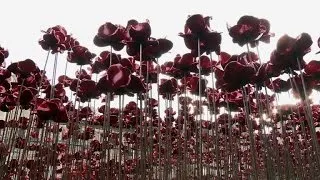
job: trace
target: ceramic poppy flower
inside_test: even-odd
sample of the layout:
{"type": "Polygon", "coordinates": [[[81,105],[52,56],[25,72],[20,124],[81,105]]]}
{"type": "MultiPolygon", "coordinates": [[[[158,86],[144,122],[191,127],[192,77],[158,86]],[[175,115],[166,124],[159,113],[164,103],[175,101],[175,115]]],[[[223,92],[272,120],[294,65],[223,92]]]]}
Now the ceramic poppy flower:
{"type": "Polygon", "coordinates": [[[8,50],[7,50],[0,46],[0,64],[2,64],[7,57],[8,59],[9,54],[8,50]]]}
{"type": "Polygon", "coordinates": [[[169,98],[169,96],[175,96],[173,95],[177,94],[178,90],[178,84],[176,79],[161,79],[161,82],[159,88],[159,93],[165,98],[169,98]]]}
{"type": "MultiPolygon", "coordinates": [[[[186,79],[185,83],[186,81],[187,85],[186,83],[187,88],[190,90],[190,93],[198,95],[200,94],[203,95],[205,94],[206,86],[207,82],[206,79],[201,79],[201,82],[199,76],[192,76],[190,77],[185,77],[186,79]],[[201,90],[200,90],[199,86],[200,88],[200,82],[201,84],[201,90]]],[[[180,80],[183,82],[184,82],[184,80],[180,80]]]]}
{"type": "Polygon", "coordinates": [[[120,60],[120,64],[124,67],[130,70],[131,73],[137,72],[136,71],[138,68],[138,66],[135,62],[134,58],[130,57],[128,58],[123,58],[120,60]]]}
{"type": "Polygon", "coordinates": [[[254,76],[256,72],[254,67],[247,65],[247,66],[235,61],[232,61],[227,64],[224,70],[223,79],[226,84],[227,89],[234,90],[250,82],[251,80],[254,76]]]}
{"type": "Polygon", "coordinates": [[[67,51],[68,49],[68,51],[72,50],[73,47],[80,45],[80,43],[74,38],[70,35],[67,35],[66,38],[66,40],[64,44],[67,51]]]}
{"type": "Polygon", "coordinates": [[[77,70],[75,74],[76,74],[76,78],[80,80],[87,79],[91,79],[91,74],[88,73],[85,69],[81,69],[81,71],[77,70]]]}
{"type": "Polygon", "coordinates": [[[28,108],[28,107],[36,94],[34,93],[37,93],[37,90],[35,89],[32,90],[28,88],[23,88],[25,89],[21,91],[21,95],[19,101],[20,99],[20,105],[26,108],[28,108]]]}
{"type": "Polygon", "coordinates": [[[259,60],[259,59],[258,55],[253,52],[243,52],[245,53],[241,53],[238,57],[237,55],[237,61],[244,65],[252,64],[253,63],[259,60]]]}
{"type": "Polygon", "coordinates": [[[286,92],[291,89],[291,87],[290,82],[283,80],[279,78],[277,78],[268,84],[267,85],[268,88],[273,91],[277,93],[284,92],[286,92]]]}
{"type": "Polygon", "coordinates": [[[189,16],[187,20],[186,20],[184,32],[185,34],[189,33],[196,34],[203,34],[209,31],[210,29],[210,24],[209,20],[212,18],[208,16],[207,17],[203,17],[203,15],[199,14],[195,14],[190,16],[189,16]]]}
{"type": "Polygon", "coordinates": [[[309,75],[313,76],[317,78],[320,77],[320,61],[313,60],[311,61],[305,66],[304,70],[307,75],[309,75]]]}
{"type": "Polygon", "coordinates": [[[199,71],[197,67],[198,63],[192,55],[191,53],[187,53],[181,56],[178,53],[174,59],[174,67],[186,73],[195,72],[199,71]]]}
{"type": "Polygon", "coordinates": [[[127,29],[129,36],[131,40],[131,41],[136,42],[142,44],[143,44],[146,42],[147,42],[151,35],[151,27],[148,20],[145,22],[139,23],[138,21],[134,20],[129,20],[127,24],[127,29]]]}
{"type": "Polygon", "coordinates": [[[80,99],[81,102],[84,102],[89,100],[90,99],[97,98],[99,95],[98,89],[96,87],[96,82],[92,80],[84,79],[82,80],[81,80],[79,84],[79,88],[77,94],[80,99]]]}
{"type": "Polygon", "coordinates": [[[64,85],[64,87],[69,87],[71,85],[72,79],[73,78],[71,78],[66,75],[62,75],[58,77],[58,82],[64,85]]]}
{"type": "MultiPolygon", "coordinates": [[[[145,61],[153,60],[154,61],[158,58],[160,58],[162,54],[164,54],[171,50],[173,46],[173,44],[170,40],[162,38],[160,39],[156,39],[154,43],[150,43],[143,48],[142,55],[142,59],[145,61]]],[[[139,56],[136,58],[139,59],[139,56]]]]}
{"type": "Polygon", "coordinates": [[[254,41],[250,42],[250,46],[253,48],[257,46],[258,45],[260,41],[266,43],[270,43],[270,38],[275,36],[275,34],[270,32],[270,22],[268,20],[264,19],[260,19],[260,28],[263,33],[262,34],[259,38],[254,41]]]}
{"type": "Polygon", "coordinates": [[[229,34],[232,38],[234,43],[236,43],[240,45],[241,46],[245,45],[245,44],[254,42],[260,39],[263,35],[267,35],[269,33],[269,29],[270,25],[267,24],[265,19],[259,19],[253,16],[251,16],[245,15],[240,18],[235,26],[229,27],[228,28],[229,34]]]}
{"type": "Polygon", "coordinates": [[[104,51],[100,53],[100,54],[96,59],[91,65],[91,72],[94,73],[99,73],[104,70],[108,69],[112,64],[118,64],[120,62],[121,58],[121,56],[117,54],[113,53],[111,53],[108,51],[104,51]]]}
{"type": "Polygon", "coordinates": [[[96,46],[101,47],[108,46],[110,45],[114,50],[119,51],[125,46],[125,43],[124,42],[127,38],[126,34],[126,30],[123,26],[119,25],[115,25],[110,22],[107,22],[99,27],[97,35],[95,36],[93,41],[96,46]]]}
{"type": "Polygon", "coordinates": [[[161,68],[161,73],[174,77],[180,79],[184,76],[184,72],[179,69],[175,68],[174,66],[174,62],[170,61],[169,61],[165,62],[165,63],[161,65],[160,70],[161,68]]]}
{"type": "Polygon", "coordinates": [[[2,68],[0,68],[0,84],[5,83],[6,80],[11,77],[11,73],[8,69],[2,68]]]}
{"type": "Polygon", "coordinates": [[[309,34],[305,33],[300,34],[297,38],[293,38],[287,35],[282,36],[278,41],[276,50],[272,52],[270,59],[270,62],[276,66],[279,69],[283,71],[288,70],[286,69],[291,68],[293,70],[299,70],[298,63],[299,61],[301,68],[304,68],[305,64],[306,64],[304,60],[303,61],[303,56],[309,52],[310,52],[310,47],[313,43],[311,38],[309,34]]]}
{"type": "Polygon", "coordinates": [[[7,93],[3,95],[2,96],[0,99],[0,110],[4,112],[8,112],[14,109],[17,104],[17,97],[12,94],[9,94],[7,93]]]}
{"type": "Polygon", "coordinates": [[[209,20],[212,18],[208,17],[204,17],[200,14],[196,14],[191,16],[187,19],[185,26],[184,33],[180,33],[179,36],[183,37],[186,47],[191,50],[191,54],[194,56],[198,56],[199,53],[202,54],[205,52],[208,54],[211,52],[216,52],[216,54],[220,54],[221,35],[220,33],[211,31],[210,28],[209,20]],[[200,48],[200,52],[198,52],[198,41],[200,48]]]}
{"type": "Polygon", "coordinates": [[[67,32],[65,28],[59,25],[52,27],[47,29],[47,31],[44,31],[44,35],[43,35],[42,39],[39,40],[39,43],[43,49],[48,51],[51,50],[53,54],[59,52],[61,53],[67,50],[67,46],[64,44],[68,43],[67,32]]]}
{"type": "Polygon", "coordinates": [[[17,65],[18,68],[20,72],[25,74],[29,74],[36,71],[37,69],[37,67],[33,60],[29,59],[27,59],[23,61],[19,61],[17,65]]]}
{"type": "Polygon", "coordinates": [[[214,68],[217,63],[216,61],[212,60],[210,60],[210,58],[206,56],[200,56],[199,62],[201,70],[201,74],[206,75],[208,75],[213,72],[214,68]]]}
{"type": "Polygon", "coordinates": [[[96,56],[95,54],[90,52],[87,48],[79,45],[80,46],[75,46],[73,47],[71,52],[68,52],[68,55],[67,60],[72,63],[76,63],[78,65],[83,65],[90,64],[92,59],[96,56]]]}
{"type": "Polygon", "coordinates": [[[125,89],[129,84],[131,80],[131,74],[129,70],[121,65],[122,64],[114,64],[109,67],[107,71],[107,75],[101,78],[97,84],[97,88],[102,92],[113,92],[124,93],[125,89]]]}
{"type": "Polygon", "coordinates": [[[49,100],[43,100],[41,104],[37,105],[36,109],[37,113],[39,119],[44,120],[48,120],[52,119],[57,115],[59,108],[57,104],[53,101],[49,100]]]}
{"type": "Polygon", "coordinates": [[[120,64],[115,64],[110,66],[107,71],[108,78],[111,82],[113,86],[113,88],[117,89],[118,88],[127,86],[130,83],[131,75],[130,71],[126,68],[124,67],[120,64]]]}
{"type": "Polygon", "coordinates": [[[133,75],[131,75],[131,79],[130,82],[127,87],[126,87],[129,92],[136,93],[143,93],[147,92],[147,89],[146,84],[142,79],[137,76],[133,75]]]}

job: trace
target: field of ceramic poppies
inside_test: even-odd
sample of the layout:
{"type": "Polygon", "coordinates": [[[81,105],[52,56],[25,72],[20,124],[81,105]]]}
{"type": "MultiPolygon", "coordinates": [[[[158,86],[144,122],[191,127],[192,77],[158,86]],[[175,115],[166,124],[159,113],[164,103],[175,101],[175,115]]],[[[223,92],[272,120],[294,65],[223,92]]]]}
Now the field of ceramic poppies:
{"type": "Polygon", "coordinates": [[[5,114],[5,118],[0,120],[0,179],[37,180],[47,179],[62,180],[85,180],[174,179],[178,180],[201,179],[320,179],[320,130],[320,105],[313,101],[310,95],[320,90],[320,61],[312,60],[304,61],[304,55],[311,53],[312,37],[303,31],[297,38],[284,35],[275,40],[268,20],[246,15],[241,17],[235,25],[226,28],[235,45],[243,47],[244,53],[238,54],[223,51],[220,46],[223,41],[220,33],[210,28],[210,17],[195,14],[187,18],[183,31],[179,35],[189,51],[177,55],[160,63],[161,56],[171,50],[174,44],[168,39],[152,37],[151,23],[131,20],[124,26],[107,22],[101,25],[93,39],[94,45],[106,49],[102,52],[95,54],[85,47],[63,27],[59,25],[47,29],[40,35],[39,46],[47,55],[44,67],[39,67],[31,58],[9,64],[10,55],[7,49],[0,47],[0,99],[0,110],[5,114]],[[268,60],[260,60],[259,44],[278,41],[268,60]],[[286,105],[279,105],[279,93],[287,93],[289,98],[299,99],[298,104],[286,105]],[[65,74],[57,74],[57,61],[66,62],[65,74]],[[79,65],[76,74],[67,74],[68,63],[79,65]],[[53,57],[53,67],[47,67],[48,57],[53,57]],[[61,58],[61,53],[67,53],[67,59],[61,58]],[[47,71],[52,71],[52,78],[46,75],[47,71]],[[120,55],[119,51],[125,51],[126,55],[120,55]]]}

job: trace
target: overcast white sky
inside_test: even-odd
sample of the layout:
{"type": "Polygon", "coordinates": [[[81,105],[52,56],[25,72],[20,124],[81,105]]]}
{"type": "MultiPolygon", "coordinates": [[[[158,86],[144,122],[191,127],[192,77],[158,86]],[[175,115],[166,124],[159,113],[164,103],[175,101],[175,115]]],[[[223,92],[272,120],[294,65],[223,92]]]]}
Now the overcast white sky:
{"type": "MultiPolygon", "coordinates": [[[[87,47],[92,51],[98,54],[106,48],[98,48],[94,46],[92,40],[99,26],[107,21],[117,24],[126,25],[128,19],[135,19],[142,21],[149,18],[152,29],[152,36],[157,38],[166,37],[174,42],[174,46],[171,52],[161,58],[161,62],[172,59],[177,53],[183,54],[187,52],[183,42],[182,38],[178,37],[178,33],[183,31],[184,24],[188,15],[199,13],[205,15],[212,16],[211,27],[215,30],[223,33],[222,46],[222,50],[232,54],[240,53],[246,50],[233,43],[227,32],[226,23],[231,25],[235,24],[242,15],[252,15],[261,18],[265,18],[269,20],[271,24],[271,29],[276,35],[271,44],[261,44],[260,48],[261,56],[264,61],[268,60],[269,54],[275,47],[275,43],[280,36],[286,33],[294,37],[302,32],[306,32],[311,34],[315,43],[312,47],[313,51],[310,55],[306,56],[307,59],[320,58],[314,54],[318,49],[316,41],[320,34],[319,7],[317,0],[294,1],[282,0],[267,0],[263,1],[257,0],[222,0],[218,1],[208,0],[179,1],[169,0],[159,0],[155,1],[149,0],[112,0],[93,0],[89,1],[73,0],[31,0],[27,1],[19,0],[2,0],[0,14],[1,19],[0,36],[0,45],[8,49],[10,53],[7,63],[31,58],[38,63],[40,67],[43,67],[46,54],[37,43],[42,34],[39,30],[46,30],[47,28],[58,24],[63,26],[79,40],[81,44],[87,47]]],[[[63,73],[65,59],[61,58],[59,73],[63,73]]],[[[51,60],[49,67],[53,64],[51,60]]]]}

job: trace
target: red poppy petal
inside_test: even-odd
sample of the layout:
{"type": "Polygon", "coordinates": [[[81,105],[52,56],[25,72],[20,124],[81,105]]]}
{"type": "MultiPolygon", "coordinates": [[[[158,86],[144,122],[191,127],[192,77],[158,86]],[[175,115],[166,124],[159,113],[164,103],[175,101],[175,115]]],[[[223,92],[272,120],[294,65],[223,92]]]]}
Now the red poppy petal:
{"type": "Polygon", "coordinates": [[[30,73],[35,71],[37,67],[36,66],[36,65],[33,60],[29,59],[26,59],[26,60],[18,62],[18,64],[17,64],[20,71],[27,73],[30,73]]]}

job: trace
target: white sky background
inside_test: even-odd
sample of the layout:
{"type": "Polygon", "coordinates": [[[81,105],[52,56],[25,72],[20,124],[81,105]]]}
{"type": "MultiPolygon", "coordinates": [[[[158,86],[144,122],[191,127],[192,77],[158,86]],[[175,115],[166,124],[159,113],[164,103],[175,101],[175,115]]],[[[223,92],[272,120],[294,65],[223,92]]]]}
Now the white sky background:
{"type": "MultiPolygon", "coordinates": [[[[320,55],[316,56],[314,53],[319,49],[316,42],[320,34],[319,8],[317,0],[307,1],[267,0],[263,1],[255,0],[222,0],[218,1],[208,0],[178,1],[170,0],[137,0],[133,1],[109,0],[84,1],[78,0],[53,0],[49,1],[45,0],[34,1],[2,0],[0,14],[1,19],[0,36],[0,46],[7,48],[10,54],[6,62],[7,63],[23,60],[29,58],[33,60],[42,68],[45,61],[46,53],[37,42],[42,35],[41,31],[58,24],[63,26],[82,44],[98,55],[102,50],[109,50],[109,48],[99,48],[94,46],[93,41],[93,37],[97,33],[98,27],[107,21],[125,26],[128,20],[135,19],[139,21],[150,20],[152,31],[152,37],[159,38],[166,37],[174,43],[173,49],[159,60],[162,63],[168,60],[172,60],[177,53],[183,54],[187,52],[182,38],[178,36],[178,32],[183,32],[184,25],[188,15],[198,13],[208,16],[212,16],[211,24],[211,28],[222,33],[222,50],[232,54],[239,54],[247,50],[245,47],[240,47],[236,44],[232,43],[232,40],[227,31],[226,24],[234,25],[241,16],[246,15],[251,15],[261,18],[265,18],[269,20],[271,24],[271,31],[277,35],[272,39],[270,44],[261,43],[260,50],[262,61],[267,61],[272,50],[275,49],[275,45],[279,37],[286,33],[291,36],[295,37],[302,32],[308,32],[313,38],[314,42],[311,53],[304,58],[308,61],[314,59],[319,59],[320,55]]],[[[64,74],[65,56],[59,56],[58,68],[58,74],[64,74]]],[[[49,78],[53,65],[53,55],[49,63],[47,69],[49,78]]],[[[70,66],[68,75],[74,78],[74,72],[77,66],[70,66]]],[[[291,100],[285,97],[280,100],[286,102],[291,100]]],[[[125,50],[123,50],[124,57],[125,50]]]]}

